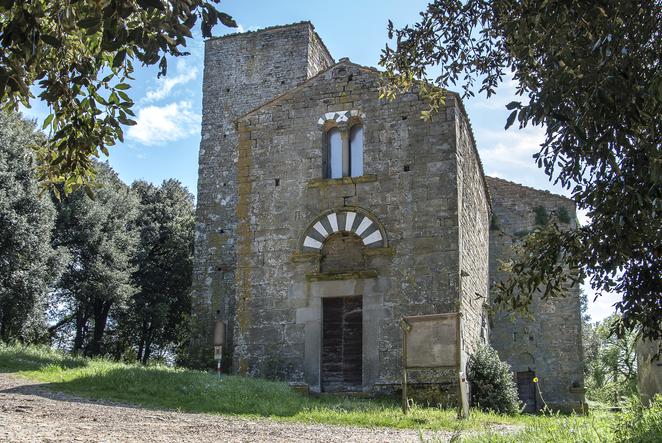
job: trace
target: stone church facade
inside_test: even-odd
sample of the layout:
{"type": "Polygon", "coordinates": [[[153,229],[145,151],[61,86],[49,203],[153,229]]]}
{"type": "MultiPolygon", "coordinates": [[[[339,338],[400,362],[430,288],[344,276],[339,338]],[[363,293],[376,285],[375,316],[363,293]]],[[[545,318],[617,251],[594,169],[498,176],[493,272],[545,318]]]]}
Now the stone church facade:
{"type": "MultiPolygon", "coordinates": [[[[309,22],[214,38],[206,41],[194,273],[192,357],[201,367],[211,364],[213,321],[226,321],[225,368],[237,373],[284,380],[314,392],[346,390],[377,392],[397,388],[401,378],[402,332],[398,323],[402,316],[459,312],[462,317],[462,362],[482,343],[489,341],[512,366],[524,401],[538,409],[543,402],[531,384],[532,373],[539,378],[544,401],[560,408],[576,408],[583,403],[583,385],[579,290],[569,289],[567,297],[552,302],[536,300],[533,305],[534,321],[487,315],[490,285],[499,278],[498,260],[507,258],[513,241],[540,222],[541,214],[575,224],[575,205],[568,199],[484,175],[468,118],[459,97],[449,92],[445,106],[428,122],[418,118],[427,105],[413,92],[388,101],[378,99],[379,72],[343,59],[336,63],[309,22]]],[[[420,383],[438,382],[450,391],[456,377],[451,374],[420,374],[420,383]]]]}

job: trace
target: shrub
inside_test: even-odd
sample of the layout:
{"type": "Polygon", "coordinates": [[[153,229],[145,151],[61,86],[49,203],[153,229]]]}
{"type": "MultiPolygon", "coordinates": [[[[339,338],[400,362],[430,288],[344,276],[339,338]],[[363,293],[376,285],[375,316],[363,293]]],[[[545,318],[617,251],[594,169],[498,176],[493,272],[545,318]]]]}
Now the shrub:
{"type": "Polygon", "coordinates": [[[541,206],[538,206],[534,208],[533,209],[535,216],[535,224],[541,226],[545,226],[548,224],[549,220],[549,215],[545,207],[541,206]]]}
{"type": "Polygon", "coordinates": [[[568,210],[564,207],[559,207],[557,211],[557,217],[559,221],[563,223],[568,224],[571,222],[571,218],[568,210]]]}
{"type": "Polygon", "coordinates": [[[470,384],[471,406],[487,411],[510,414],[518,413],[519,403],[516,385],[513,379],[510,366],[500,360],[496,351],[487,344],[478,348],[476,352],[469,357],[467,376],[470,384]]]}
{"type": "Polygon", "coordinates": [[[662,441],[662,395],[657,395],[650,405],[650,407],[645,407],[637,397],[632,397],[628,406],[623,413],[618,416],[612,427],[616,441],[620,442],[654,443],[662,441]]]}

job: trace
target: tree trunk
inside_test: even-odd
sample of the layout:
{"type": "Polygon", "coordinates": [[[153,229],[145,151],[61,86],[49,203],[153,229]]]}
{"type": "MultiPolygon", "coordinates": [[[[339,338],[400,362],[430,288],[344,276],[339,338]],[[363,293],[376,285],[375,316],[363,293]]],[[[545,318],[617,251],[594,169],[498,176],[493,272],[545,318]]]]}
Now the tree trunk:
{"type": "Polygon", "coordinates": [[[76,327],[76,331],[74,339],[73,350],[74,354],[80,352],[83,348],[84,341],[85,337],[85,331],[88,318],[81,309],[80,306],[75,315],[76,327]]]}
{"type": "Polygon", "coordinates": [[[151,355],[152,333],[153,329],[150,321],[150,325],[145,339],[145,346],[142,361],[142,365],[146,365],[151,355]]]}
{"type": "Polygon", "coordinates": [[[147,316],[143,317],[143,318],[141,330],[139,346],[138,351],[138,361],[143,362],[147,332],[148,326],[148,321],[146,317],[147,316]]]}
{"type": "Polygon", "coordinates": [[[51,336],[54,336],[61,327],[69,323],[75,319],[73,315],[70,315],[65,317],[58,322],[54,325],[48,327],[48,331],[51,336]]]}
{"type": "Polygon", "coordinates": [[[94,318],[94,326],[92,339],[87,349],[86,355],[90,356],[98,356],[102,354],[102,343],[108,318],[109,311],[112,305],[112,301],[108,301],[104,302],[99,302],[95,303],[94,318]]]}
{"type": "Polygon", "coordinates": [[[7,342],[9,337],[8,336],[8,329],[9,331],[8,322],[9,318],[7,306],[0,306],[0,342],[7,342]]]}

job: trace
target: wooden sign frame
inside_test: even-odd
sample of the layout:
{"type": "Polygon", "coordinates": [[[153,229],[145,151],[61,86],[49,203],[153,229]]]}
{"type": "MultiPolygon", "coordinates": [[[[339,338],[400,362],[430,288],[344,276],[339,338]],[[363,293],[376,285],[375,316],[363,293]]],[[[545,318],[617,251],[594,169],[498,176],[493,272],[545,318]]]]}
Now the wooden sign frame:
{"type": "Polygon", "coordinates": [[[409,409],[409,405],[407,397],[408,370],[413,369],[445,369],[450,368],[455,369],[458,375],[458,385],[459,407],[463,416],[467,416],[468,412],[468,402],[464,401],[467,394],[466,378],[460,367],[461,365],[462,342],[461,338],[462,314],[461,312],[425,315],[409,316],[402,317],[400,324],[403,331],[403,339],[402,362],[403,366],[402,375],[402,407],[403,413],[407,413],[409,409]],[[454,360],[450,364],[440,361],[438,363],[432,362],[417,363],[409,358],[408,352],[409,334],[413,331],[415,323],[429,323],[442,321],[455,318],[455,339],[454,360]]]}

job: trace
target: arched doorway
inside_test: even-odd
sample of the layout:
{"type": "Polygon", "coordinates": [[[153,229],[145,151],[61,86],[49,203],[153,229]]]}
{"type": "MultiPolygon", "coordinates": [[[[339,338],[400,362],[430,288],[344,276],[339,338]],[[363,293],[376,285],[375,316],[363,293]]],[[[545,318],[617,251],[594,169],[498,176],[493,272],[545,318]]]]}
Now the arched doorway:
{"type": "MultiPolygon", "coordinates": [[[[321,390],[325,392],[354,391],[361,390],[363,385],[363,294],[343,296],[339,294],[334,297],[327,297],[322,300],[322,333],[321,362],[321,390]]],[[[328,236],[321,249],[320,268],[321,273],[339,273],[361,271],[365,269],[365,259],[363,254],[364,244],[360,236],[352,232],[340,231],[328,236]]]]}
{"type": "Polygon", "coordinates": [[[304,334],[304,379],[312,392],[362,391],[372,389],[380,374],[379,344],[379,332],[385,316],[390,312],[384,307],[384,295],[389,286],[389,278],[380,274],[388,265],[383,256],[392,256],[392,251],[388,246],[385,229],[370,212],[358,207],[343,207],[324,212],[312,220],[301,234],[295,263],[301,263],[299,270],[305,275],[305,285],[293,280],[290,293],[294,303],[301,303],[296,312],[297,324],[302,325],[304,334]]]}

